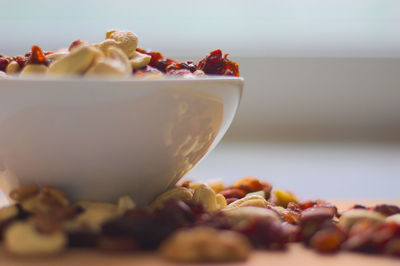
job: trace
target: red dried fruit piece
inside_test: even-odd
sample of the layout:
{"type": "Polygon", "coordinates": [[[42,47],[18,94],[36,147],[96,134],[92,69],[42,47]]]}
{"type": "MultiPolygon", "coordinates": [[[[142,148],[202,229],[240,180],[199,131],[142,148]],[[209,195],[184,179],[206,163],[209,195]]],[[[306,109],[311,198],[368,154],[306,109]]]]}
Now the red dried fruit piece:
{"type": "Polygon", "coordinates": [[[376,205],[373,209],[373,210],[382,214],[386,216],[389,216],[394,215],[400,213],[400,207],[399,207],[395,205],[382,204],[380,205],[376,205]]]}
{"type": "Polygon", "coordinates": [[[321,208],[310,208],[302,212],[300,220],[301,236],[303,242],[307,244],[311,238],[316,232],[324,227],[332,224],[332,220],[335,213],[333,209],[329,208],[319,207],[321,208]]]}
{"type": "Polygon", "coordinates": [[[190,71],[192,73],[196,71],[197,69],[197,68],[196,64],[192,61],[188,61],[186,62],[182,62],[170,64],[170,65],[166,67],[166,72],[172,71],[175,70],[185,69],[190,71]]]}
{"type": "Polygon", "coordinates": [[[334,226],[327,228],[319,231],[314,234],[310,241],[310,246],[320,252],[324,253],[328,253],[337,252],[340,248],[345,238],[345,234],[338,228],[334,226]]]}
{"type": "Polygon", "coordinates": [[[155,68],[148,65],[138,70],[133,70],[133,72],[136,77],[140,77],[145,76],[149,74],[153,74],[162,73],[162,72],[155,68]]]}
{"type": "Polygon", "coordinates": [[[223,57],[220,48],[209,53],[210,54],[203,59],[198,62],[198,68],[199,70],[203,70],[206,74],[215,74],[226,75],[239,76],[239,71],[238,64],[235,62],[231,61],[227,58],[228,54],[225,54],[223,57]]]}
{"type": "Polygon", "coordinates": [[[19,65],[22,70],[23,66],[24,68],[27,62],[27,57],[21,56],[16,56],[11,59],[15,61],[19,64],[19,65]]]}
{"type": "Polygon", "coordinates": [[[248,177],[237,180],[232,187],[235,188],[241,189],[247,192],[247,193],[252,192],[254,192],[264,190],[265,186],[266,188],[266,183],[261,183],[257,178],[251,177],[248,177]]]}
{"type": "Polygon", "coordinates": [[[233,198],[235,197],[231,198],[226,198],[226,201],[228,205],[238,200],[238,198],[233,198]]]}
{"type": "Polygon", "coordinates": [[[70,51],[74,48],[80,45],[87,43],[88,42],[83,41],[78,39],[78,40],[73,41],[70,46],[69,45],[68,51],[70,51]]]}
{"type": "Polygon", "coordinates": [[[8,58],[4,57],[0,57],[0,71],[1,71],[5,72],[7,67],[10,62],[10,60],[8,58]]]}
{"type": "Polygon", "coordinates": [[[168,59],[160,59],[157,63],[156,68],[161,71],[165,73],[168,66],[173,65],[171,64],[176,64],[176,61],[166,58],[168,59]]]}
{"type": "Polygon", "coordinates": [[[243,189],[239,188],[231,188],[233,189],[229,189],[221,191],[220,194],[222,194],[226,199],[231,198],[240,199],[244,197],[247,193],[247,191],[243,189]]]}
{"type": "Polygon", "coordinates": [[[301,215],[300,213],[289,209],[286,209],[279,212],[282,217],[283,217],[285,221],[291,224],[298,224],[300,223],[300,219],[301,215]]]}
{"type": "Polygon", "coordinates": [[[146,54],[151,56],[151,60],[149,64],[152,67],[157,68],[157,66],[160,60],[165,58],[164,57],[160,52],[153,51],[146,49],[138,48],[135,50],[141,53],[146,54]]]}
{"type": "Polygon", "coordinates": [[[49,63],[49,62],[45,56],[44,53],[40,47],[35,45],[36,46],[32,46],[32,50],[31,54],[28,58],[27,60],[27,64],[42,64],[47,66],[49,63]]]}
{"type": "Polygon", "coordinates": [[[237,231],[241,233],[247,237],[254,247],[258,248],[269,249],[283,249],[289,241],[289,238],[287,234],[289,231],[284,229],[280,223],[274,219],[255,218],[249,221],[248,221],[246,225],[237,231]]]}

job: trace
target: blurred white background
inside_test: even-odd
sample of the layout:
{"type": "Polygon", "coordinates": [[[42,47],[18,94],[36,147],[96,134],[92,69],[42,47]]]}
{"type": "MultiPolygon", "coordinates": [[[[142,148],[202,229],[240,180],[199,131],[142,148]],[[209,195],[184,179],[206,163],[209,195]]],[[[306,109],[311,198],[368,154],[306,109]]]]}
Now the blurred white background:
{"type": "Polygon", "coordinates": [[[22,0],[10,1],[0,0],[0,53],[12,55],[26,53],[34,43],[48,50],[68,46],[75,38],[96,42],[103,40],[105,31],[111,28],[129,29],[139,34],[139,46],[162,51],[165,56],[198,59],[214,49],[221,48],[240,64],[241,74],[246,79],[245,91],[239,112],[226,137],[213,153],[202,162],[190,175],[197,179],[221,177],[228,181],[247,175],[255,175],[270,180],[282,188],[291,189],[306,197],[400,199],[400,2],[396,0],[268,0],[170,1],[84,0],[78,1],[22,0]]]}

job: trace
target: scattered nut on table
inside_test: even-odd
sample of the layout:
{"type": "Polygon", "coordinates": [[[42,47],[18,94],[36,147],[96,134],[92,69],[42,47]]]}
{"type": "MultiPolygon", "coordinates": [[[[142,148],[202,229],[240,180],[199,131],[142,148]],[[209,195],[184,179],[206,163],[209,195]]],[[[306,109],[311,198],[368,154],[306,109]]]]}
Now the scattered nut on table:
{"type": "Polygon", "coordinates": [[[246,238],[240,234],[232,231],[220,231],[212,228],[202,227],[197,227],[197,228],[178,231],[162,243],[160,250],[162,256],[169,260],[181,262],[211,262],[234,261],[242,261],[247,259],[251,250],[251,246],[246,238]]]}
{"type": "Polygon", "coordinates": [[[161,206],[163,202],[170,200],[182,200],[187,201],[191,200],[193,195],[189,189],[182,187],[175,187],[159,195],[150,205],[153,208],[157,208],[161,206]]]}
{"type": "Polygon", "coordinates": [[[343,213],[340,218],[339,221],[339,225],[342,229],[346,230],[350,229],[352,225],[361,220],[368,220],[368,222],[375,224],[381,223],[385,221],[385,216],[377,212],[373,211],[366,210],[360,209],[355,209],[343,213]]]}

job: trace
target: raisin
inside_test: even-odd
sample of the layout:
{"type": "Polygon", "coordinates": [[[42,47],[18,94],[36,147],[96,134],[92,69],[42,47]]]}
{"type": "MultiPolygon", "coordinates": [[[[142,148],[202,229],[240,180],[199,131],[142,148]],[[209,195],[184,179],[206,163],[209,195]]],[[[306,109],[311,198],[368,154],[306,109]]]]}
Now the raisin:
{"type": "Polygon", "coordinates": [[[399,214],[400,212],[400,207],[399,207],[395,205],[382,204],[374,207],[373,210],[382,214],[386,216],[390,216],[392,215],[399,214]]]}
{"type": "Polygon", "coordinates": [[[32,46],[32,50],[30,56],[28,56],[27,63],[28,64],[42,64],[47,66],[49,63],[42,50],[40,47],[35,45],[36,46],[32,46]]]}

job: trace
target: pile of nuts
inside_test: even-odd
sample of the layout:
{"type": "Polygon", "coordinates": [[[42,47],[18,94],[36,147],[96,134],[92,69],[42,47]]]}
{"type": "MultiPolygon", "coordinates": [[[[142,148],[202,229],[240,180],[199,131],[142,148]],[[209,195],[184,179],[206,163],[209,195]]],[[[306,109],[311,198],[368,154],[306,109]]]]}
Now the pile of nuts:
{"type": "Polygon", "coordinates": [[[178,262],[214,262],[246,260],[253,249],[272,249],[284,250],[291,242],[301,242],[306,246],[319,252],[331,253],[343,250],[400,256],[400,207],[393,205],[379,205],[372,207],[357,205],[343,212],[339,212],[336,206],[322,200],[300,202],[294,194],[277,189],[273,190],[272,185],[252,177],[247,177],[239,180],[229,187],[218,181],[204,183],[188,181],[183,182],[158,196],[152,203],[144,207],[137,207],[129,196],[121,196],[116,204],[84,201],[71,203],[63,192],[55,188],[33,185],[20,187],[9,195],[16,203],[0,209],[0,235],[5,249],[12,254],[22,256],[53,255],[69,248],[90,247],[106,250],[131,252],[143,250],[157,251],[164,258],[178,262]]]}
{"type": "Polygon", "coordinates": [[[161,78],[167,76],[180,76],[184,78],[191,78],[204,75],[224,75],[239,76],[239,69],[237,63],[227,59],[227,54],[223,55],[221,50],[212,51],[207,57],[203,59],[197,64],[192,61],[180,62],[171,59],[165,58],[161,53],[138,48],[138,38],[133,32],[120,30],[111,30],[106,33],[105,40],[100,43],[93,44],[85,41],[79,40],[72,42],[68,49],[61,49],[54,51],[44,52],[40,47],[35,45],[25,56],[20,56],[8,57],[0,54],[0,78],[4,78],[14,76],[24,77],[29,76],[68,77],[73,76],[96,77],[111,77],[120,78],[132,76],[144,78],[161,78]]]}

